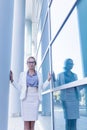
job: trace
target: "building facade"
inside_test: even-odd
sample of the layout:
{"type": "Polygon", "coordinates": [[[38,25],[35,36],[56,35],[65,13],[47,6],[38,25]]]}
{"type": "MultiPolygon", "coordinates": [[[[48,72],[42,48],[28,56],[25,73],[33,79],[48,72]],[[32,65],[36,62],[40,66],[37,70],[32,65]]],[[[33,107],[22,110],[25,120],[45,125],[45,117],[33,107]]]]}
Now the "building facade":
{"type": "Polygon", "coordinates": [[[75,67],[74,65],[73,71],[78,74],[78,79],[77,86],[81,87],[79,86],[79,80],[82,80],[81,85],[84,85],[84,89],[81,90],[80,109],[80,118],[77,126],[79,130],[84,130],[85,123],[84,116],[87,117],[87,82],[84,82],[84,80],[87,76],[87,59],[86,55],[87,47],[86,41],[87,43],[87,21],[86,17],[87,13],[87,0],[61,0],[61,2],[58,0],[33,0],[33,9],[32,13],[33,17],[33,20],[26,18],[26,8],[27,0],[10,0],[7,2],[4,0],[0,0],[0,59],[1,63],[0,72],[0,80],[1,78],[0,87],[0,104],[1,102],[0,111],[0,130],[7,130],[8,123],[8,119],[9,103],[10,105],[10,112],[11,116],[21,116],[19,94],[12,86],[9,90],[9,72],[11,68],[14,73],[14,77],[17,82],[20,72],[26,69],[26,58],[32,55],[36,57],[37,63],[37,70],[42,73],[43,80],[44,82],[47,78],[48,71],[52,74],[52,79],[49,86],[42,93],[42,101],[40,105],[41,107],[40,112],[40,116],[42,123],[46,126],[45,130],[53,130],[60,129],[64,130],[64,123],[63,111],[61,106],[60,95],[60,90],[58,85],[56,81],[58,73],[64,70],[63,69],[64,60],[67,58],[72,58],[74,61],[75,67]],[[82,124],[82,127],[78,124],[82,124]]]}

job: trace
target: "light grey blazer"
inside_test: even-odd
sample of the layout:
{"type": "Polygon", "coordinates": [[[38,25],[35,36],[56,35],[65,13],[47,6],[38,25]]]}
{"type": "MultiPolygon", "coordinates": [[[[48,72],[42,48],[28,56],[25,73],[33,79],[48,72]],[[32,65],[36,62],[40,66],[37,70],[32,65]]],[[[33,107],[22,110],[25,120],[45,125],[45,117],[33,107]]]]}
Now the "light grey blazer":
{"type": "MultiPolygon", "coordinates": [[[[60,96],[62,103],[62,104],[64,111],[64,115],[65,119],[75,119],[79,118],[79,100],[80,96],[79,87],[75,87],[73,88],[65,89],[61,90],[61,95],[60,96]]],[[[58,79],[59,81],[59,85],[61,85],[65,84],[64,73],[65,72],[63,72],[59,74],[59,78],[58,79]]],[[[77,80],[77,75],[74,73],[75,80],[77,80]]]]}
{"type": "MultiPolygon", "coordinates": [[[[72,95],[73,96],[69,98],[65,97],[67,96],[67,89],[63,89],[62,91],[61,89],[61,100],[66,101],[71,100],[69,99],[73,100],[74,96],[72,95]]],[[[65,84],[64,72],[63,72],[59,74],[58,77],[58,85],[62,85],[65,84]]],[[[75,87],[76,93],[77,96],[76,96],[78,100],[80,97],[80,92],[78,87],[75,87]]],[[[76,74],[74,72],[74,77],[76,81],[78,79],[76,74]]],[[[70,89],[72,89],[71,87],[70,89]]]]}
{"type": "MultiPolygon", "coordinates": [[[[27,87],[26,84],[26,78],[27,72],[21,72],[20,74],[18,83],[17,84],[14,80],[12,84],[12,85],[20,91],[20,99],[23,100],[26,96],[27,87]]],[[[37,73],[39,82],[38,88],[39,100],[42,100],[42,98],[41,94],[42,90],[46,88],[49,84],[49,82],[47,79],[43,84],[42,75],[39,73],[37,73]]]]}

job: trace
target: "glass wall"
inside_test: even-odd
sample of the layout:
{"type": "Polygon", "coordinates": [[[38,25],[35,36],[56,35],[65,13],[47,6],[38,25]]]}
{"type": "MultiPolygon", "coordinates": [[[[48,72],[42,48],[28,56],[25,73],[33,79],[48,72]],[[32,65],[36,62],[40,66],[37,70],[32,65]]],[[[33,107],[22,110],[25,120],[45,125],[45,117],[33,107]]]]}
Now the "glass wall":
{"type": "Polygon", "coordinates": [[[48,39],[49,41],[49,37],[47,36],[49,36],[48,23],[48,16],[47,14],[46,21],[45,22],[43,31],[41,39],[42,43],[41,41],[42,45],[41,44],[42,48],[42,56],[43,56],[46,50],[49,43],[48,39]]]}
{"type": "MultiPolygon", "coordinates": [[[[64,111],[64,107],[63,109],[62,104],[60,98],[60,93],[61,92],[57,91],[53,93],[53,97],[54,109],[54,130],[60,129],[61,127],[62,130],[66,130],[65,127],[64,111]]],[[[87,119],[85,109],[80,106],[80,110],[79,108],[80,113],[80,117],[77,121],[77,130],[83,130],[81,129],[86,130],[87,126],[86,125],[86,121],[87,119]]],[[[73,111],[73,108],[71,108],[70,111],[73,111]]]]}
{"type": "Polygon", "coordinates": [[[59,29],[67,16],[70,11],[76,0],[71,0],[73,1],[67,0],[60,0],[62,1],[58,0],[54,0],[52,3],[51,8],[50,6],[51,18],[51,31],[52,39],[53,37],[59,29]]]}
{"type": "Polygon", "coordinates": [[[43,0],[42,7],[40,15],[40,17],[41,29],[42,30],[44,25],[47,12],[48,4],[47,0],[43,0]]]}
{"type": "MultiPolygon", "coordinates": [[[[69,1],[71,0],[48,0],[42,2],[42,8],[39,22],[38,27],[38,35],[37,42],[38,48],[37,53],[38,67],[42,74],[43,79],[44,83],[46,81],[48,72],[52,73],[52,79],[50,83],[47,87],[43,92],[42,95],[41,110],[40,119],[44,125],[44,130],[53,130],[60,129],[65,130],[65,125],[64,110],[62,105],[61,96],[61,90],[58,88],[60,87],[58,79],[59,74],[64,71],[65,60],[70,57],[73,61],[73,66],[72,72],[76,72],[78,79],[76,80],[80,80],[84,78],[83,68],[82,59],[83,58],[81,52],[80,40],[78,23],[77,10],[77,1],[75,0],[69,1]],[[45,121],[43,121],[44,118],[45,121]]],[[[79,97],[78,104],[80,113],[80,117],[77,122],[77,128],[80,130],[87,130],[84,128],[85,120],[85,119],[83,115],[87,116],[86,111],[87,111],[86,106],[86,95],[85,84],[84,86],[78,87],[80,96],[79,97]]],[[[79,95],[76,92],[75,96],[79,95]]],[[[74,87],[73,90],[74,92],[74,87]]]]}
{"type": "Polygon", "coordinates": [[[69,58],[73,59],[74,65],[73,70],[76,74],[77,72],[78,78],[79,79],[83,78],[82,62],[81,53],[80,43],[79,38],[78,25],[77,18],[77,14],[76,7],[67,21],[65,25],[56,39],[52,45],[52,64],[53,70],[55,74],[55,76],[58,76],[56,75],[64,70],[64,63],[65,59],[69,58]]]}

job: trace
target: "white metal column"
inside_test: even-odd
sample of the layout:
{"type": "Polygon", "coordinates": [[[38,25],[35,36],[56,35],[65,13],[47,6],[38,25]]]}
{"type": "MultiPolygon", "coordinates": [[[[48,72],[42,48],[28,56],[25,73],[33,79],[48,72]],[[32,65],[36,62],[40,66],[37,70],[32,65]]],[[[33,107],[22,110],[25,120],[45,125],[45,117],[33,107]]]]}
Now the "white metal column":
{"type": "Polygon", "coordinates": [[[31,56],[32,54],[32,22],[28,19],[26,19],[25,24],[26,28],[25,32],[26,30],[25,39],[25,45],[26,43],[25,47],[26,53],[25,57],[31,56]]]}
{"type": "MultiPolygon", "coordinates": [[[[18,81],[19,75],[22,70],[23,72],[24,66],[24,39],[25,23],[25,0],[15,0],[14,3],[14,14],[13,29],[13,35],[12,50],[12,57],[11,68],[13,72],[14,76],[14,79],[17,83],[18,81]]],[[[11,87],[10,98],[11,96],[10,105],[10,114],[13,116],[19,116],[21,113],[20,106],[20,102],[18,90],[14,89],[16,88],[11,87]]]]}
{"type": "Polygon", "coordinates": [[[11,52],[12,38],[13,18],[13,10],[14,0],[7,0],[9,1],[4,0],[0,0],[0,130],[7,130],[8,126],[7,128],[8,122],[8,107],[9,101],[8,103],[9,97],[9,76],[10,66],[11,52]]]}

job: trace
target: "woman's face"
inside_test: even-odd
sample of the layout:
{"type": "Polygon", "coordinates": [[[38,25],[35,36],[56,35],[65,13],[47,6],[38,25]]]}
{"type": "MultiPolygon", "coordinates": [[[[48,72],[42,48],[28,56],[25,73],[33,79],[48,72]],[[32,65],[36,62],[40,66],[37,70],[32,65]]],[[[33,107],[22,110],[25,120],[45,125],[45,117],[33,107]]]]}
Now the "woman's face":
{"type": "Polygon", "coordinates": [[[35,68],[36,62],[34,58],[28,58],[27,63],[28,68],[31,70],[35,70],[35,68]]]}
{"type": "Polygon", "coordinates": [[[67,70],[71,70],[72,69],[74,64],[73,65],[73,60],[69,59],[70,60],[67,60],[66,64],[66,68],[67,70]]]}

